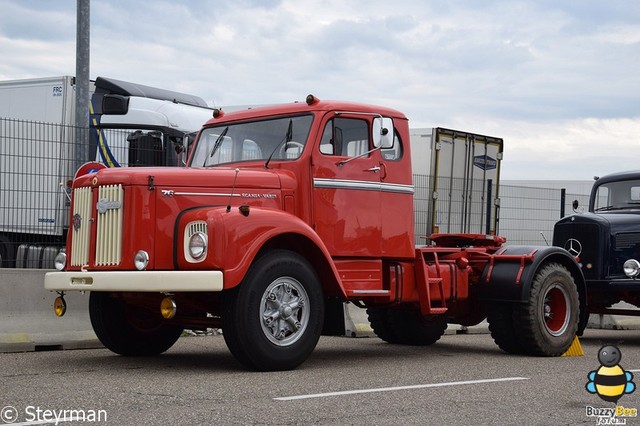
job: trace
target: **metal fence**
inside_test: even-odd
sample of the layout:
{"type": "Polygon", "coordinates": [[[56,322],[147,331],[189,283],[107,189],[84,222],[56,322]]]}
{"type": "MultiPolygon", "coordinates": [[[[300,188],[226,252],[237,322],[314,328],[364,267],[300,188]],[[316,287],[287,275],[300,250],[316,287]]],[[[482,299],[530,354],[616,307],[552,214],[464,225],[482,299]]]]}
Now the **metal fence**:
{"type": "MultiPolygon", "coordinates": [[[[64,245],[69,218],[69,185],[79,164],[74,149],[75,127],[0,118],[0,265],[7,267],[51,268],[54,256],[64,245]]],[[[460,232],[485,233],[486,229],[493,229],[493,220],[496,219],[497,233],[507,237],[508,244],[543,245],[551,241],[554,223],[561,217],[561,211],[572,213],[571,203],[576,198],[583,207],[588,202],[588,194],[566,194],[565,207],[561,207],[562,193],[561,189],[543,189],[531,187],[500,185],[454,179],[439,186],[434,215],[433,195],[430,189],[431,177],[422,175],[414,175],[415,230],[417,244],[424,240],[430,227],[437,226],[441,232],[460,232]],[[497,193],[499,197],[499,208],[493,213],[493,205],[497,193]]],[[[112,138],[125,138],[127,134],[115,129],[112,138]]],[[[96,160],[96,148],[89,155],[96,160]]],[[[116,154],[126,159],[126,152],[116,154]]]]}

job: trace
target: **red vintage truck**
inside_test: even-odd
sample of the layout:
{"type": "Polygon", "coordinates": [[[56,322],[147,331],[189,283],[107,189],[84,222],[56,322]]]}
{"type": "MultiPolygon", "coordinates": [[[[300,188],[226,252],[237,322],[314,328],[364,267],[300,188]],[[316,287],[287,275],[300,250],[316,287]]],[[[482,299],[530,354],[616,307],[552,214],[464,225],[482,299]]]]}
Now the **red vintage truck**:
{"type": "Polygon", "coordinates": [[[401,112],[389,108],[346,102],[322,101],[309,94],[306,101],[228,113],[216,109],[190,149],[187,168],[94,169],[77,176],[73,184],[70,230],[66,250],[55,260],[58,271],[46,274],[45,288],[59,293],[54,305],[57,316],[65,313],[64,293],[71,291],[88,291],[91,323],[100,341],[113,352],[128,356],[161,354],[173,345],[185,329],[220,327],[231,353],[247,368],[266,371],[293,369],[303,362],[314,349],[322,332],[342,313],[332,307],[348,301],[366,309],[373,329],[381,339],[394,344],[431,345],[439,339],[449,323],[471,326],[488,318],[492,335],[499,347],[510,353],[555,357],[565,352],[586,325],[585,282],[579,266],[570,253],[559,247],[507,246],[500,236],[473,234],[435,234],[417,246],[414,235],[413,187],[408,120],[401,112]]]}

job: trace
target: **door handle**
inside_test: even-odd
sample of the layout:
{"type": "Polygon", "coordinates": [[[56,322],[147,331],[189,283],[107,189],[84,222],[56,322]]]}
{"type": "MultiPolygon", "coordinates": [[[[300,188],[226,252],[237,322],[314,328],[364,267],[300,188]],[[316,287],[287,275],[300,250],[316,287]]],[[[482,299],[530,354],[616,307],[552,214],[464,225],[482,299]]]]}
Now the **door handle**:
{"type": "Polygon", "coordinates": [[[372,167],[368,169],[365,170],[368,171],[376,173],[380,171],[381,169],[381,167],[379,166],[376,166],[372,167]]]}

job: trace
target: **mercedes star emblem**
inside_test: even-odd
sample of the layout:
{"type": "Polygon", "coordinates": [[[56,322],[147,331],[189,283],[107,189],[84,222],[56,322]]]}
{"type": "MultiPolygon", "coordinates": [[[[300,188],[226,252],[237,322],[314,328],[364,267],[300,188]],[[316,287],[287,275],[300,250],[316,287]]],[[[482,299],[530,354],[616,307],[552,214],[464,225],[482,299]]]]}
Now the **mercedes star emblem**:
{"type": "Polygon", "coordinates": [[[576,257],[580,255],[582,251],[582,245],[577,239],[571,238],[569,239],[568,239],[564,246],[564,247],[572,256],[576,257]]]}

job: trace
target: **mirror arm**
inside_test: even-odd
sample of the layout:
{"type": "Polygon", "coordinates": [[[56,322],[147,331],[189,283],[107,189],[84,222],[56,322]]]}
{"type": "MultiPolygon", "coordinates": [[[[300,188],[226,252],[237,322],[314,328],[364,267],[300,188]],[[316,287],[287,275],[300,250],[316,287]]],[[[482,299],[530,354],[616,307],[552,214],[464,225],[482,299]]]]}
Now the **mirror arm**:
{"type": "Polygon", "coordinates": [[[381,147],[376,147],[376,148],[360,154],[356,156],[348,158],[349,159],[342,160],[336,163],[336,165],[341,166],[354,160],[368,155],[373,152],[377,151],[381,149],[381,147]]]}

